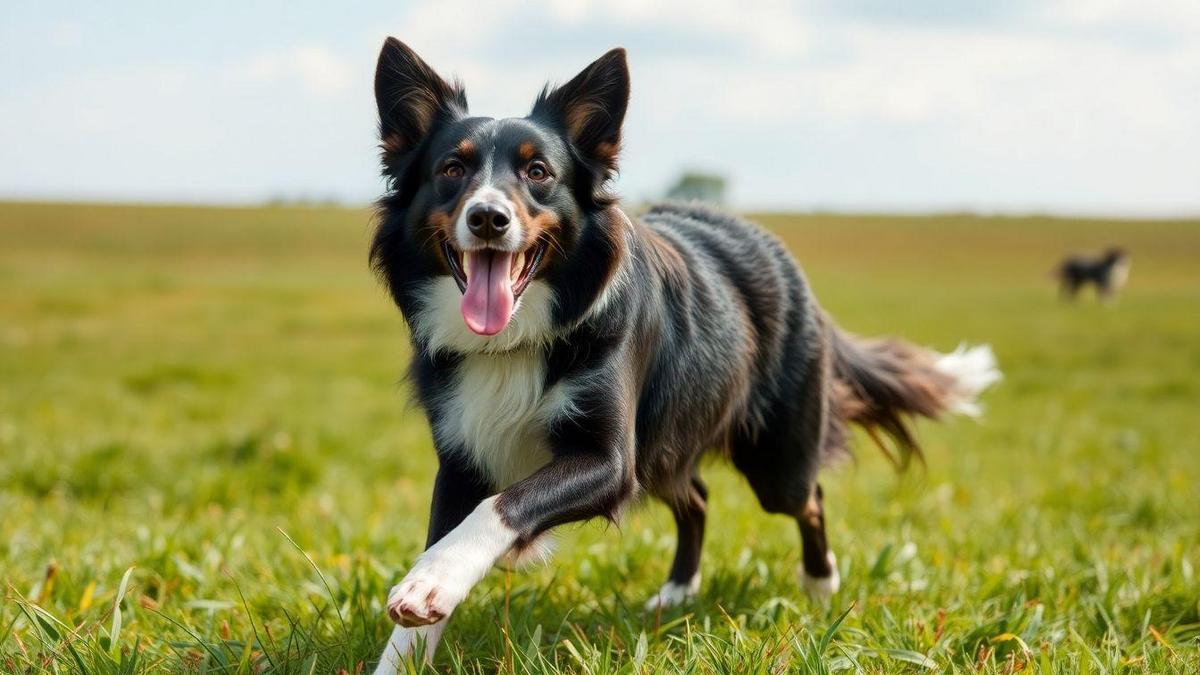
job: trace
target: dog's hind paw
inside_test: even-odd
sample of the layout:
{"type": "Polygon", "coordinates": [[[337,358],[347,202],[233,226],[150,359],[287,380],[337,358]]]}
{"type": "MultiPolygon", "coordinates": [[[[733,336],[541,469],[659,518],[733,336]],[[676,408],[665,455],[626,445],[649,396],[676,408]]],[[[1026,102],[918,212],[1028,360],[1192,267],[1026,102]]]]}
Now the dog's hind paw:
{"type": "Polygon", "coordinates": [[[831,550],[827,555],[831,570],[830,576],[821,577],[810,576],[801,564],[799,571],[801,584],[808,596],[815,601],[823,605],[829,604],[831,597],[840,589],[840,579],[836,557],[831,550]]]}
{"type": "Polygon", "coordinates": [[[680,605],[692,599],[698,591],[700,583],[700,576],[698,572],[691,578],[687,584],[681,584],[671,581],[666,582],[655,595],[648,599],[644,606],[647,611],[654,611],[680,605]]]}

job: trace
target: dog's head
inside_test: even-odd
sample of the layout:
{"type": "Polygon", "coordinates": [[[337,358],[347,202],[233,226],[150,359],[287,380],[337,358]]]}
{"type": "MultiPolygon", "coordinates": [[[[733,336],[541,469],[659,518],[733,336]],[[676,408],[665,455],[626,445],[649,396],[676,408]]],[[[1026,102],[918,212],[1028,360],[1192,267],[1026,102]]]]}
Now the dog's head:
{"type": "MultiPolygon", "coordinates": [[[[424,313],[446,317],[445,304],[457,299],[459,322],[478,338],[498,336],[520,321],[523,297],[540,283],[539,302],[543,330],[579,322],[611,281],[624,249],[624,218],[615,209],[606,185],[616,170],[622,123],[629,95],[629,76],[623,49],[611,50],[561,87],[543,89],[527,117],[503,119],[469,116],[464,89],[441,78],[409,46],[389,37],[379,57],[375,85],[380,124],[383,169],[389,192],[380,202],[380,221],[371,257],[416,334],[424,313]],[[459,290],[458,298],[447,298],[447,287],[459,290]]],[[[471,337],[471,345],[487,344],[471,337]]]]}

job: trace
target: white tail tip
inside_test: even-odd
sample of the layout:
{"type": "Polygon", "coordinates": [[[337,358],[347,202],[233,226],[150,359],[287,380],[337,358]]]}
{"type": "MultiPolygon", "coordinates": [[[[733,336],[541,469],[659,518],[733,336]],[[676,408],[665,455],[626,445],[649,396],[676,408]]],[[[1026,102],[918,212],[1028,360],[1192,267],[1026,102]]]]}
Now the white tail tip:
{"type": "Polygon", "coordinates": [[[986,344],[969,347],[965,343],[959,345],[953,352],[939,355],[934,366],[940,371],[954,378],[955,384],[947,407],[951,412],[977,418],[982,414],[982,408],[977,399],[980,393],[1003,378],[995,356],[990,346],[986,344]]]}

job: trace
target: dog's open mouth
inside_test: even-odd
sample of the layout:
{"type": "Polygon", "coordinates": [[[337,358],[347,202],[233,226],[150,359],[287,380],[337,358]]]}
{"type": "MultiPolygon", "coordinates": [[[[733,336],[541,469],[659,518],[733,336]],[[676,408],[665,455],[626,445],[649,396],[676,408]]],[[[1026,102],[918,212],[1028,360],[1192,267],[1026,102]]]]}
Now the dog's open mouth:
{"type": "Polygon", "coordinates": [[[509,324],[517,301],[534,276],[546,250],[546,243],[540,240],[522,252],[481,249],[464,252],[456,250],[449,242],[443,242],[443,249],[453,276],[462,293],[461,311],[468,328],[479,335],[490,336],[498,334],[509,324]]]}

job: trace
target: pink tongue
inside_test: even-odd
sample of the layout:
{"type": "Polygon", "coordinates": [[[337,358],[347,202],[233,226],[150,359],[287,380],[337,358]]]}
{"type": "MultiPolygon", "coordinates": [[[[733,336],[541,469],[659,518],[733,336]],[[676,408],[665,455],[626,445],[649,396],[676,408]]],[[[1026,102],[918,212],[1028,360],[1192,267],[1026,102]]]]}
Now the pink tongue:
{"type": "Polygon", "coordinates": [[[465,253],[470,257],[468,283],[461,302],[461,312],[468,327],[477,334],[487,336],[498,334],[506,327],[513,313],[514,297],[510,274],[513,253],[490,250],[481,250],[465,253]]]}

